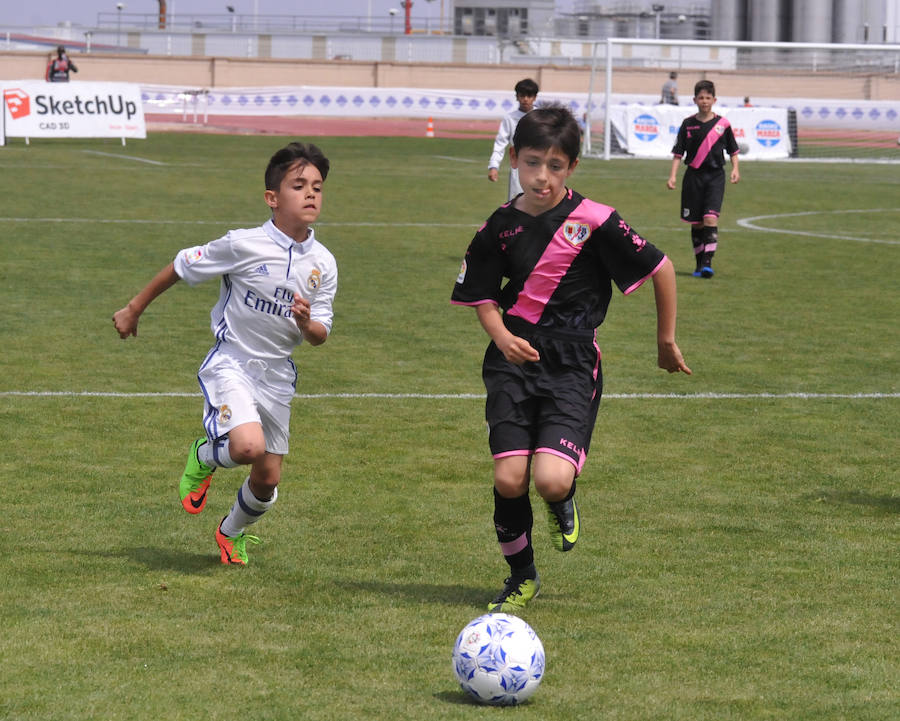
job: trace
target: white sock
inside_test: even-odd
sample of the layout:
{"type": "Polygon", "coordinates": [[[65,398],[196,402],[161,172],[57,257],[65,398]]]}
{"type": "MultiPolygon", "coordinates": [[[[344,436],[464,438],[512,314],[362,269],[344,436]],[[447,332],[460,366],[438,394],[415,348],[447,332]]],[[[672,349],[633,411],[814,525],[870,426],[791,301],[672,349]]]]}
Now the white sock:
{"type": "Polygon", "coordinates": [[[211,442],[207,441],[198,447],[197,454],[200,461],[210,467],[219,467],[232,468],[240,465],[231,458],[229,450],[230,448],[229,438],[225,436],[211,442]]]}
{"type": "Polygon", "coordinates": [[[277,499],[277,486],[271,499],[267,501],[263,501],[255,497],[250,489],[249,475],[238,492],[236,501],[233,505],[229,514],[221,523],[221,531],[225,536],[234,537],[243,532],[246,527],[257,522],[263,514],[271,508],[277,499]]]}

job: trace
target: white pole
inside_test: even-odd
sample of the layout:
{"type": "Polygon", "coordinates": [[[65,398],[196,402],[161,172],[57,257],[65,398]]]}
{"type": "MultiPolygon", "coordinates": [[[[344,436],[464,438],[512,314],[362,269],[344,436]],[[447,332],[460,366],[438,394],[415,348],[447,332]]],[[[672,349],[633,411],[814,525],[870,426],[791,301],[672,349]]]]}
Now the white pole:
{"type": "Polygon", "coordinates": [[[604,159],[609,161],[611,153],[611,109],[612,87],[612,66],[613,62],[612,53],[612,39],[608,37],[606,42],[607,46],[606,59],[606,85],[604,102],[605,106],[604,137],[604,159]]]}

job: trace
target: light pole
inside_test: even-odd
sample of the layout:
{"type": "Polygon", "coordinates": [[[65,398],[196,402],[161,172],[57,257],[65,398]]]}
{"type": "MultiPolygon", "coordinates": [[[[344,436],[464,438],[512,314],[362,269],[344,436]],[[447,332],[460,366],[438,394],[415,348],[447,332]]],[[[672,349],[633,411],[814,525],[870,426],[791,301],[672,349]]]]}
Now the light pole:
{"type": "Polygon", "coordinates": [[[655,15],[655,38],[660,40],[661,28],[661,15],[665,8],[665,6],[661,4],[653,4],[652,9],[655,15]]]}
{"type": "Polygon", "coordinates": [[[394,30],[394,18],[399,12],[399,10],[395,8],[390,8],[388,11],[390,18],[390,33],[393,34],[394,30]]]}
{"type": "Polygon", "coordinates": [[[226,5],[226,9],[231,15],[231,29],[232,33],[236,33],[236,18],[234,14],[236,9],[231,5],[226,5]]]}
{"type": "Polygon", "coordinates": [[[117,46],[121,46],[121,14],[122,10],[126,7],[125,3],[120,2],[116,4],[117,14],[117,46]]]}

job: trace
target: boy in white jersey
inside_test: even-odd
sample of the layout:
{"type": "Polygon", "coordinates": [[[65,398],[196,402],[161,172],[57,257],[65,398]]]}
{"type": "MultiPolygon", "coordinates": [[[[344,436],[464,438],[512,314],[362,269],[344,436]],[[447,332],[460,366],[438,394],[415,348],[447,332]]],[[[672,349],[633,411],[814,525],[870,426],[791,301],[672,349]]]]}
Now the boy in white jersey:
{"type": "MultiPolygon", "coordinates": [[[[512,140],[517,124],[522,117],[533,109],[540,88],[535,81],[530,78],[526,78],[516,83],[514,90],[518,107],[503,117],[500,124],[489,161],[488,178],[491,182],[497,182],[499,177],[499,170],[508,145],[512,145],[512,140]]],[[[523,191],[518,179],[518,171],[510,166],[508,189],[508,199],[511,200],[523,191]]]]}
{"type": "Polygon", "coordinates": [[[315,144],[291,143],[274,154],[266,168],[264,197],[273,217],[259,228],[229,231],[225,236],[206,244],[181,250],[125,307],[115,313],[112,320],[121,338],[136,336],[139,316],[155,298],[183,278],[190,286],[211,278],[220,278],[220,297],[211,312],[211,328],[216,342],[201,365],[198,377],[205,399],[203,422],[207,436],[192,443],[180,486],[181,502],[187,513],[198,514],[204,509],[211,478],[216,468],[250,465],[249,473],[229,514],[220,522],[215,535],[223,564],[247,564],[246,542],[259,543],[259,539],[244,532],[275,504],[283,457],[288,451],[290,407],[298,375],[290,354],[304,340],[314,346],[324,343],[332,329],[332,306],[337,287],[337,266],[333,256],[315,237],[312,226],[322,209],[322,187],[329,170],[329,161],[315,144]]]}

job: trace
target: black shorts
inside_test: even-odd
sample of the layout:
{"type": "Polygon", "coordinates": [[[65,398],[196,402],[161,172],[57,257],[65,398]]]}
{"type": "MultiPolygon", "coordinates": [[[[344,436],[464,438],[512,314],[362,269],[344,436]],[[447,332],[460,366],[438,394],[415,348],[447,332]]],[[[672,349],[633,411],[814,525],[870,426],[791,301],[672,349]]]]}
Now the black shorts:
{"type": "Polygon", "coordinates": [[[487,393],[485,414],[489,429],[489,445],[494,458],[516,455],[532,455],[537,452],[551,453],[569,460],[575,467],[577,475],[581,470],[587,455],[602,393],[602,378],[599,349],[594,338],[594,332],[563,329],[543,329],[507,315],[504,320],[511,332],[528,340],[542,356],[540,361],[519,366],[508,362],[493,342],[489,345],[484,357],[483,378],[487,393]]]}
{"type": "Polygon", "coordinates": [[[692,223],[702,223],[705,216],[713,216],[717,218],[720,214],[724,196],[725,186],[725,173],[723,168],[696,170],[692,168],[688,168],[684,175],[682,183],[681,203],[682,209],[681,214],[682,220],[692,223]]]}

